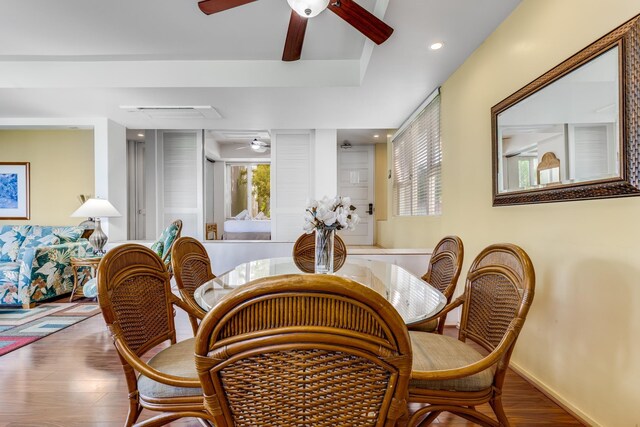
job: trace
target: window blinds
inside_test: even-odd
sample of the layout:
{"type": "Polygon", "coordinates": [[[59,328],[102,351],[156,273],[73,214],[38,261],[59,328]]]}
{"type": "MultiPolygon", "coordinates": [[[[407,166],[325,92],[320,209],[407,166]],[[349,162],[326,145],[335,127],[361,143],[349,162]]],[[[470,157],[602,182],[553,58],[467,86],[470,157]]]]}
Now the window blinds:
{"type": "Polygon", "coordinates": [[[394,203],[394,215],[402,216],[439,215],[441,211],[441,165],[442,155],[440,137],[440,96],[436,92],[436,96],[432,98],[422,110],[417,112],[414,118],[407,123],[393,139],[393,157],[394,179],[393,183],[394,203]]]}

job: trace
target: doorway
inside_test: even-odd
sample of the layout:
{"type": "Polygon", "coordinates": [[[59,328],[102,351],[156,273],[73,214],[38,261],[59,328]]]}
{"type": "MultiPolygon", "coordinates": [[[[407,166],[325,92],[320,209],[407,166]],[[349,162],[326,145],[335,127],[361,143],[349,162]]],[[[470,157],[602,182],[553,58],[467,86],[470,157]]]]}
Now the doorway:
{"type": "Polygon", "coordinates": [[[347,245],[373,245],[375,217],[374,204],[374,165],[375,149],[374,145],[358,145],[343,144],[338,149],[338,194],[350,196],[352,205],[356,207],[356,212],[361,219],[354,230],[339,234],[347,245]]]}

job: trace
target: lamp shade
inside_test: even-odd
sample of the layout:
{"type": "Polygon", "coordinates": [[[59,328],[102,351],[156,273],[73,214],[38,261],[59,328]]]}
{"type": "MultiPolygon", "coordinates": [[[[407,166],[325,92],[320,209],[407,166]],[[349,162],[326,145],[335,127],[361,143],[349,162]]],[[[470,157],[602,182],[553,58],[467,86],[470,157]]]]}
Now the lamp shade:
{"type": "Polygon", "coordinates": [[[288,3],[293,10],[301,16],[308,18],[314,17],[326,9],[329,3],[329,0],[287,0],[288,3]]]}
{"type": "Polygon", "coordinates": [[[72,213],[71,217],[87,217],[91,218],[112,217],[120,217],[121,215],[113,205],[108,200],[96,198],[90,198],[75,211],[72,213]]]}

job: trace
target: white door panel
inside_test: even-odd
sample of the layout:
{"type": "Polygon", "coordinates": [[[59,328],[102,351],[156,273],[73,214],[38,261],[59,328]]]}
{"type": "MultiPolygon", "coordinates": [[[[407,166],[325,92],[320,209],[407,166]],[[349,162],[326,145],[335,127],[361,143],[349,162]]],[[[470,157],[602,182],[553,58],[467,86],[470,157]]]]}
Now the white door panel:
{"type": "Polygon", "coordinates": [[[351,197],[352,203],[356,208],[356,212],[361,219],[355,230],[339,232],[341,237],[347,245],[373,245],[373,227],[375,222],[374,215],[368,215],[369,203],[374,204],[374,182],[373,178],[374,168],[374,145],[353,146],[348,149],[338,149],[338,194],[351,197]]]}

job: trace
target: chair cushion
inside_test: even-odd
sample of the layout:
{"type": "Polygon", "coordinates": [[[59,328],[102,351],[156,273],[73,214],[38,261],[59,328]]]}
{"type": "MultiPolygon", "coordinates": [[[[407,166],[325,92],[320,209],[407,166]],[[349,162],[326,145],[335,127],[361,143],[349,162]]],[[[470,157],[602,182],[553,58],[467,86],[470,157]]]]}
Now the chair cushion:
{"type": "Polygon", "coordinates": [[[438,320],[437,319],[433,319],[433,320],[427,322],[427,323],[416,325],[411,326],[410,329],[416,331],[431,332],[435,332],[437,328],[438,324],[438,320]]]}
{"type": "MultiPolygon", "coordinates": [[[[415,331],[409,331],[413,354],[413,360],[412,371],[428,371],[459,368],[481,360],[483,356],[469,345],[454,338],[437,334],[415,331]]],[[[494,369],[491,368],[470,376],[449,380],[437,380],[431,381],[411,380],[409,387],[436,390],[469,391],[477,391],[485,389],[491,386],[493,381],[494,369]]]]}
{"type": "MultiPolygon", "coordinates": [[[[196,379],[198,379],[197,371],[195,367],[194,344],[194,339],[192,338],[176,343],[161,351],[149,360],[148,364],[159,371],[168,374],[196,379]]],[[[198,396],[203,394],[200,388],[192,388],[176,387],[154,381],[141,374],[138,379],[138,388],[141,395],[148,398],[159,398],[189,396],[198,396]]]]}
{"type": "Polygon", "coordinates": [[[167,257],[165,261],[166,264],[170,265],[171,258],[170,253],[173,243],[176,239],[178,231],[178,226],[172,222],[170,225],[165,228],[158,239],[150,248],[155,252],[162,258],[167,257]]]}
{"type": "Polygon", "coordinates": [[[153,251],[160,257],[162,258],[164,250],[164,241],[160,241],[160,240],[152,244],[151,249],[153,251]]]}

